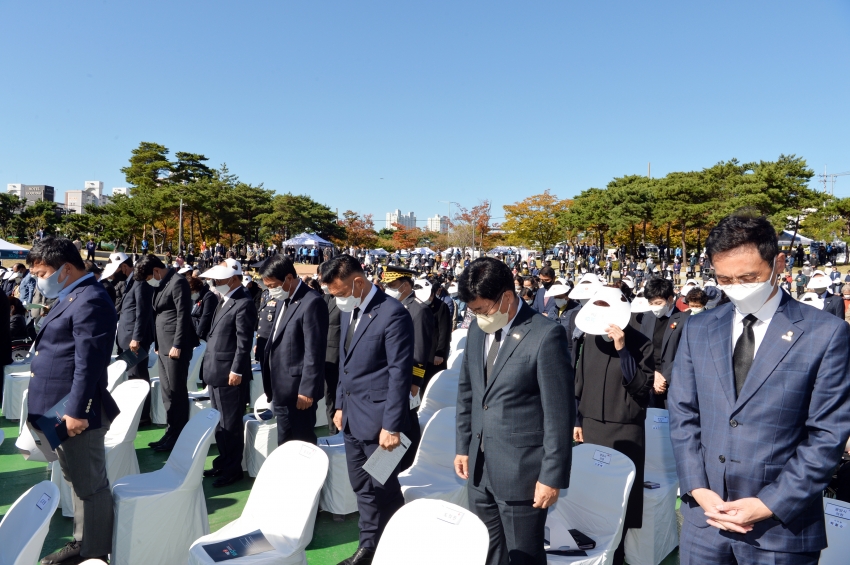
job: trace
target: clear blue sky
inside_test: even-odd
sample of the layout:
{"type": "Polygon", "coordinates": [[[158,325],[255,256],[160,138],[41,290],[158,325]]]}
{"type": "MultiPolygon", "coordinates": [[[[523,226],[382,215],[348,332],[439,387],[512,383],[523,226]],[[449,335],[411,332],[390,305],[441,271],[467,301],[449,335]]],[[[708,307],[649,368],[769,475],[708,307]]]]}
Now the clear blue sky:
{"type": "MultiPolygon", "coordinates": [[[[565,198],[624,174],[645,174],[650,161],[654,176],[709,166],[720,160],[770,160],[785,152],[804,156],[817,173],[850,171],[850,3],[846,1],[604,2],[490,2],[296,2],[292,1],[4,2],[0,6],[0,183],[54,184],[60,201],[64,190],[82,188],[84,180],[104,180],[107,190],[126,184],[120,170],[139,141],[159,142],[173,151],[203,152],[215,166],[224,162],[244,180],[284,192],[305,193],[335,209],[374,213],[378,229],[390,209],[414,210],[420,220],[448,209],[437,200],[455,200],[469,207],[490,198],[496,219],[503,215],[501,206],[547,189],[565,198]]],[[[849,175],[836,183],[837,194],[850,195],[849,175]]]]}

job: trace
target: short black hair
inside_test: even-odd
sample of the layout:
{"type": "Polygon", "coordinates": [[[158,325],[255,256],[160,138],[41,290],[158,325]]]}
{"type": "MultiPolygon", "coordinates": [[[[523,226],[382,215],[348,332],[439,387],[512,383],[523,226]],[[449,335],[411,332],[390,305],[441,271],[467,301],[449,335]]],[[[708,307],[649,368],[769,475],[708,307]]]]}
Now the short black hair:
{"type": "Polygon", "coordinates": [[[649,278],[644,289],[644,297],[649,301],[658,298],[666,300],[675,295],[672,281],[659,277],[649,278]]]}
{"type": "Polygon", "coordinates": [[[321,275],[322,281],[326,284],[330,284],[339,279],[346,279],[351,275],[357,273],[363,274],[363,270],[358,260],[354,257],[348,254],[341,254],[328,261],[321,264],[321,275]]]}
{"type": "Polygon", "coordinates": [[[155,255],[151,254],[145,254],[134,266],[134,272],[133,276],[135,281],[140,282],[145,282],[148,276],[152,276],[154,268],[166,268],[165,264],[155,255]]]}
{"type": "Polygon", "coordinates": [[[47,237],[40,240],[34,244],[27,257],[26,261],[29,266],[37,264],[43,264],[51,267],[56,270],[60,269],[65,263],[69,263],[79,270],[85,270],[85,265],[79,252],[71,240],[65,238],[51,237],[47,237]]]}
{"type": "Polygon", "coordinates": [[[297,272],[290,258],[286,255],[282,254],[278,254],[267,260],[260,270],[260,277],[273,278],[283,281],[287,275],[291,275],[294,279],[298,277],[297,272]]]}
{"type": "Polygon", "coordinates": [[[692,303],[700,304],[704,306],[708,303],[708,296],[703,290],[698,288],[695,288],[688,292],[685,298],[685,302],[689,305],[694,304],[692,303]]]}
{"type": "Polygon", "coordinates": [[[555,278],[555,272],[553,268],[549,265],[547,265],[542,267],[539,271],[539,276],[544,276],[553,279],[555,278]]]}
{"type": "Polygon", "coordinates": [[[12,296],[7,298],[12,311],[12,315],[26,315],[26,310],[23,304],[19,298],[12,296]]]}
{"type": "Polygon", "coordinates": [[[14,265],[13,270],[18,271],[16,272],[21,272],[27,269],[23,263],[18,263],[14,265]]]}
{"type": "Polygon", "coordinates": [[[505,292],[513,292],[514,288],[512,273],[505,263],[490,257],[481,257],[471,262],[458,278],[458,293],[462,301],[468,303],[479,297],[495,301],[505,292]]]}
{"type": "Polygon", "coordinates": [[[708,258],[713,262],[714,255],[744,246],[751,245],[756,247],[761,257],[768,263],[772,263],[779,252],[777,234],[771,223],[763,216],[758,216],[748,209],[743,209],[723,218],[710,232],[706,241],[706,251],[708,258]]]}
{"type": "Polygon", "coordinates": [[[98,274],[102,273],[102,269],[93,261],[88,260],[84,262],[86,269],[88,273],[98,274]]]}

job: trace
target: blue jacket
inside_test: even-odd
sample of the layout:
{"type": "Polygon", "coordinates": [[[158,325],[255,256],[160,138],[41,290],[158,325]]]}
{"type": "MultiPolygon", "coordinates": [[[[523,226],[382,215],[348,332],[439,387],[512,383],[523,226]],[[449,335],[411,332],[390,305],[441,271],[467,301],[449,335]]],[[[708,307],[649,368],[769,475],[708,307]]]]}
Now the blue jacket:
{"type": "Polygon", "coordinates": [[[24,305],[31,303],[34,294],[36,283],[35,277],[33,277],[31,273],[28,272],[23,278],[20,284],[20,299],[24,305]]]}
{"type": "Polygon", "coordinates": [[[757,496],[777,517],[756,523],[747,535],[733,534],[735,538],[765,550],[784,552],[813,552],[826,547],[822,493],[832,476],[850,432],[850,326],[834,316],[801,303],[784,294],[757,353],[740,395],[736,397],[732,345],[733,307],[730,303],[690,318],[684,328],[674,366],[668,401],[670,428],[682,496],[681,514],[696,527],[709,527],[701,508],[687,493],[698,488],[709,488],[727,500],[757,496]]]}
{"type": "Polygon", "coordinates": [[[107,371],[116,335],[117,316],[113,303],[104,289],[95,279],[91,278],[82,282],[61,301],[54,304],[44,321],[34,343],[28,399],[28,419],[32,423],[45,414],[65,396],[70,395],[66,408],[66,414],[78,419],[88,419],[90,429],[100,428],[103,413],[112,421],[120,413],[117,405],[107,390],[107,371]]]}
{"type": "Polygon", "coordinates": [[[389,299],[383,291],[376,289],[376,294],[362,312],[347,354],[344,346],[350,326],[351,313],[341,313],[339,384],[337,390],[336,407],[343,410],[343,429],[348,426],[351,434],[357,439],[377,441],[381,430],[405,433],[409,427],[409,400],[412,376],[414,347],[414,328],[412,319],[405,307],[397,300],[389,299]]]}

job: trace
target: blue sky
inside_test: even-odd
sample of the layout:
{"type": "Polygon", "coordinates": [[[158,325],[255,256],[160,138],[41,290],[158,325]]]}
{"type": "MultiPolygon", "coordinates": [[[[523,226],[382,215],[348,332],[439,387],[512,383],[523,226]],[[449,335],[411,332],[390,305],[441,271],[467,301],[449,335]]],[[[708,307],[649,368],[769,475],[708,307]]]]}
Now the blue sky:
{"type": "MultiPolygon", "coordinates": [[[[215,166],[224,162],[247,183],[260,183],[279,192],[305,193],[335,209],[374,213],[378,229],[390,209],[414,210],[420,220],[448,209],[438,200],[453,200],[470,207],[488,198],[498,219],[502,206],[547,189],[565,198],[624,174],[645,174],[650,161],[654,176],[709,166],[720,160],[772,160],[782,153],[802,154],[817,173],[850,171],[850,1],[587,2],[237,2],[172,0],[141,2],[5,2],[0,5],[0,183],[54,184],[58,193],[82,187],[84,180],[103,180],[107,188],[126,185],[121,169],[140,140],[160,142],[171,150],[204,153],[215,166]]],[[[850,196],[849,175],[836,183],[836,194],[850,196]]]]}

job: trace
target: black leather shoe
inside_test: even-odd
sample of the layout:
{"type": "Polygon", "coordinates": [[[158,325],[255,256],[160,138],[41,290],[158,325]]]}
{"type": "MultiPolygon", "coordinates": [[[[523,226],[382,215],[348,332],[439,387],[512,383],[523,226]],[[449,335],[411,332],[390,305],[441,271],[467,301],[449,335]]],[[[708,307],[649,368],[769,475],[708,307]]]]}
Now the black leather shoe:
{"type": "Polygon", "coordinates": [[[213,487],[218,488],[224,487],[235,483],[243,479],[243,475],[244,474],[240,473],[232,475],[228,476],[221,476],[215,480],[212,484],[213,487]]]}
{"type": "Polygon", "coordinates": [[[203,472],[203,476],[206,477],[215,477],[221,475],[223,471],[221,469],[217,469],[213,468],[213,469],[206,470],[203,472]]]}
{"type": "Polygon", "coordinates": [[[154,452],[171,452],[176,444],[176,439],[169,438],[169,439],[162,443],[152,448],[154,452]]]}
{"type": "Polygon", "coordinates": [[[370,548],[358,548],[353,556],[339,563],[338,565],[371,565],[373,559],[375,554],[375,550],[370,548]]]}
{"type": "Polygon", "coordinates": [[[44,557],[40,562],[43,565],[52,565],[63,564],[70,565],[79,563],[83,560],[80,556],[81,546],[81,542],[73,541],[67,543],[63,548],[51,554],[44,557]]]}
{"type": "Polygon", "coordinates": [[[170,439],[170,435],[166,432],[159,440],[152,442],[148,442],[148,446],[152,448],[155,448],[165,443],[170,439]]]}

